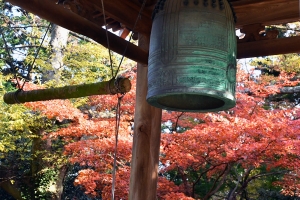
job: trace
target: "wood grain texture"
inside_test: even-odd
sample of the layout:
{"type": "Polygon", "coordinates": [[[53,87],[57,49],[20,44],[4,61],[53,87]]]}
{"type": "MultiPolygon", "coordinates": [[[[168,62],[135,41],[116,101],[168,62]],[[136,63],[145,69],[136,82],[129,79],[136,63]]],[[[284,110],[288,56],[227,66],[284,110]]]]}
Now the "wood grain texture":
{"type": "Polygon", "coordinates": [[[116,80],[112,78],[110,81],[106,81],[95,83],[68,86],[56,88],[41,89],[35,90],[26,91],[20,90],[13,92],[9,92],[3,95],[3,99],[5,103],[10,104],[29,102],[41,101],[57,99],[66,99],[83,97],[95,95],[111,95],[119,93],[124,93],[129,92],[131,88],[131,84],[129,78],[121,78],[116,80]]]}
{"type": "MultiPolygon", "coordinates": [[[[150,36],[152,20],[151,19],[151,11],[150,11],[146,9],[141,13],[141,17],[139,19],[138,16],[141,5],[139,5],[131,1],[119,0],[103,0],[105,12],[105,15],[110,17],[126,26],[127,27],[134,30],[143,34],[149,34],[150,36]],[[137,23],[134,29],[134,26],[134,25],[137,19],[137,23]]],[[[94,4],[95,8],[96,6],[100,12],[102,12],[102,8],[101,1],[99,0],[89,0],[90,3],[94,4]]]]}
{"type": "MultiPolygon", "coordinates": [[[[84,18],[59,5],[55,4],[53,0],[9,0],[9,2],[37,15],[40,17],[72,31],[86,36],[92,39],[106,47],[108,47],[105,30],[99,26],[84,18]]],[[[140,49],[135,44],[129,43],[125,40],[112,33],[108,32],[109,42],[111,50],[123,55],[124,51],[127,45],[127,50],[125,56],[131,59],[141,63],[147,63],[148,57],[148,51],[140,49]]]]}
{"type": "Polygon", "coordinates": [[[244,58],[255,57],[271,55],[285,54],[292,53],[300,52],[300,36],[295,37],[283,38],[257,41],[241,43],[238,44],[237,58],[244,58]]]}
{"type": "MultiPolygon", "coordinates": [[[[66,28],[70,30],[86,36],[96,41],[106,47],[108,47],[106,39],[105,30],[101,28],[103,17],[101,1],[95,0],[90,0],[86,1],[82,0],[75,1],[80,3],[80,13],[76,13],[64,8],[65,5],[56,5],[57,0],[7,0],[10,2],[38,15],[43,18],[66,28]]],[[[241,28],[244,26],[258,23],[264,25],[293,22],[299,20],[299,0],[230,0],[237,16],[237,21],[236,28],[241,28]]],[[[118,26],[119,22],[129,28],[133,27],[139,12],[141,5],[140,0],[104,0],[104,5],[108,20],[109,26],[113,27],[118,26]]],[[[258,49],[261,47],[253,47],[253,43],[238,45],[238,57],[261,56],[287,53],[298,52],[298,48],[293,45],[289,47],[290,43],[287,43],[285,48],[275,50],[271,48],[277,45],[283,46],[282,41],[290,41],[290,39],[277,41],[275,40],[266,41],[261,43],[259,42],[255,45],[263,45],[260,51],[251,52],[251,49],[258,49]],[[271,44],[274,41],[276,45],[271,44]],[[244,51],[249,51],[248,53],[244,51]]],[[[149,1],[151,6],[145,8],[137,24],[136,30],[141,33],[149,36],[152,25],[151,14],[156,0],[149,1]]],[[[128,48],[124,56],[140,63],[146,64],[148,61],[148,49],[143,50],[132,44],[128,44],[128,48]]],[[[110,49],[122,55],[128,42],[109,32],[110,49]]]]}
{"type": "Polygon", "coordinates": [[[300,17],[299,12],[299,0],[240,0],[232,2],[233,7],[237,17],[237,22],[236,27],[240,28],[245,25],[254,24],[259,23],[265,25],[271,25],[283,23],[292,22],[298,21],[300,17]]]}
{"type": "MultiPolygon", "coordinates": [[[[146,98],[148,85],[147,80],[148,67],[143,66],[142,64],[138,63],[137,69],[136,96],[134,123],[134,130],[132,154],[129,198],[131,200],[156,200],[156,194],[158,174],[158,168],[160,144],[161,128],[161,120],[162,110],[151,106],[147,103],[146,98]]],[[[141,35],[139,35],[139,46],[144,49],[149,49],[149,38],[141,35]]]]}

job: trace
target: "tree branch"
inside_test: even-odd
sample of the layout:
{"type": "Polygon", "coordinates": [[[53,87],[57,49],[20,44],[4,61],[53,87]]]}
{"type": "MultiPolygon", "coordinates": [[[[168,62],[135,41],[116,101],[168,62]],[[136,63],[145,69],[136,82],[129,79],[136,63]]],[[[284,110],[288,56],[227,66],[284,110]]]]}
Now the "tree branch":
{"type": "Polygon", "coordinates": [[[296,93],[300,93],[300,86],[296,86],[294,87],[285,87],[281,88],[279,93],[282,94],[289,94],[296,93]]]}
{"type": "Polygon", "coordinates": [[[218,176],[215,180],[213,184],[213,185],[210,190],[205,196],[203,199],[208,199],[215,193],[216,193],[223,184],[231,168],[231,164],[229,164],[231,163],[227,164],[225,168],[218,176]],[[218,185],[217,183],[218,181],[218,185]]]}
{"type": "Polygon", "coordinates": [[[23,46],[10,47],[6,46],[8,47],[4,47],[0,48],[1,49],[15,49],[24,48],[28,48],[39,47],[39,45],[21,45],[23,46]]]}
{"type": "Polygon", "coordinates": [[[292,170],[281,170],[283,171],[270,172],[268,173],[258,174],[251,177],[246,181],[247,184],[251,181],[255,179],[260,178],[264,176],[266,176],[278,174],[284,174],[289,172],[292,170]]]}
{"type": "Polygon", "coordinates": [[[85,36],[84,36],[72,31],[71,30],[69,34],[82,40],[87,41],[91,43],[95,44],[99,45],[97,44],[100,44],[95,41],[85,36]]]}
{"type": "Polygon", "coordinates": [[[20,191],[12,184],[10,180],[6,180],[8,181],[2,182],[0,183],[0,187],[3,189],[9,194],[17,200],[21,200],[23,199],[20,191]]]}
{"type": "Polygon", "coordinates": [[[177,116],[176,121],[174,127],[175,132],[177,129],[178,124],[179,120],[179,118],[185,113],[183,112],[182,112],[177,116]]]}

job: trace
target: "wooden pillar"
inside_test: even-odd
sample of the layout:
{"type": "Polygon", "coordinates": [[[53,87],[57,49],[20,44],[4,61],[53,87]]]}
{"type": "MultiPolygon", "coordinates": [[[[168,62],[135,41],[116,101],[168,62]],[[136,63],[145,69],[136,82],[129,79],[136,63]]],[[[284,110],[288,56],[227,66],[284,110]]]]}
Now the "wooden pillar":
{"type": "MultiPolygon", "coordinates": [[[[134,122],[134,131],[131,166],[130,186],[129,197],[130,200],[156,200],[156,195],[158,172],[159,153],[160,147],[161,125],[161,117],[162,113],[161,109],[150,106],[146,101],[147,90],[148,86],[147,77],[148,67],[142,64],[138,63],[137,68],[136,98],[134,122]]],[[[149,37],[139,34],[139,46],[140,48],[148,51],[149,47],[149,37]]]]}

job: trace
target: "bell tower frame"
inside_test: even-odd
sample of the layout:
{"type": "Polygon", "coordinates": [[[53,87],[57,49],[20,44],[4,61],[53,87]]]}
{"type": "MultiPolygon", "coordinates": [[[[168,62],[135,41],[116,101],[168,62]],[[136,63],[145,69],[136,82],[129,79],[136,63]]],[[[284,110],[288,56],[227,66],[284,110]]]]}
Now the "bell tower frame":
{"type": "MultiPolygon", "coordinates": [[[[147,79],[147,69],[149,41],[152,22],[151,17],[154,6],[157,0],[147,0],[145,8],[137,24],[135,31],[139,33],[139,46],[129,44],[125,56],[133,60],[138,62],[136,101],[135,126],[133,148],[133,156],[131,169],[130,188],[130,200],[152,200],[156,199],[156,192],[158,161],[158,156],[160,145],[161,109],[155,108],[146,103],[147,79]]],[[[237,58],[243,58],[300,52],[300,36],[287,38],[278,38],[275,32],[268,33],[263,37],[259,36],[259,31],[264,30],[264,26],[298,21],[300,17],[299,10],[299,0],[230,0],[235,11],[237,19],[236,28],[240,30],[247,35],[245,40],[238,41],[237,48],[237,58]]],[[[101,14],[102,9],[100,0],[85,0],[83,4],[79,5],[82,13],[75,9],[70,9],[61,4],[57,4],[57,0],[8,0],[9,2],[37,15],[45,19],[70,30],[86,36],[107,47],[107,43],[105,35],[105,31],[96,16],[81,14],[84,13],[96,13],[101,14]]],[[[104,0],[106,15],[113,20],[112,24],[121,29],[125,28],[117,25],[123,24],[127,29],[132,29],[136,20],[142,0],[104,0]]],[[[109,32],[110,49],[122,55],[127,41],[109,32]]]]}

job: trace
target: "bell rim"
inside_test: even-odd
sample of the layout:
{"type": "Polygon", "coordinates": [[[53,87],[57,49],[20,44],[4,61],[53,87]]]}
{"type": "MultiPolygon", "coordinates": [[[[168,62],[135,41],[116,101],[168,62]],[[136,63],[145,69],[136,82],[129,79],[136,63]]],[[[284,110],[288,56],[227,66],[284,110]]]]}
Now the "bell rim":
{"type": "Polygon", "coordinates": [[[164,110],[170,111],[185,112],[194,112],[201,113],[216,112],[221,111],[228,110],[236,106],[236,100],[234,96],[232,96],[232,99],[227,98],[229,97],[224,97],[212,95],[205,93],[197,93],[187,92],[183,93],[177,92],[175,93],[169,93],[154,95],[150,97],[147,97],[147,102],[152,106],[163,109],[164,110]],[[202,96],[211,97],[215,98],[224,102],[224,105],[213,109],[193,110],[182,109],[166,106],[159,103],[158,102],[159,99],[165,97],[172,95],[183,95],[181,94],[190,95],[197,95],[202,96]]]}

